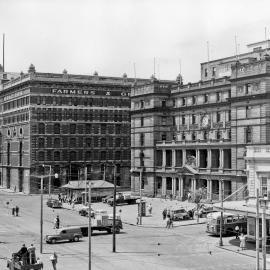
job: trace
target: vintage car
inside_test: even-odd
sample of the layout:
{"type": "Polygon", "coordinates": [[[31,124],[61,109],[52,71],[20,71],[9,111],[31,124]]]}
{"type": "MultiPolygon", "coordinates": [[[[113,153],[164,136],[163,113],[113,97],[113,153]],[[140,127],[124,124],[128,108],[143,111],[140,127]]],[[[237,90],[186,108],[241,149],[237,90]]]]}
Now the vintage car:
{"type": "Polygon", "coordinates": [[[60,229],[56,230],[56,234],[46,235],[45,239],[47,243],[54,244],[57,242],[68,241],[72,241],[76,242],[79,241],[82,236],[81,228],[80,227],[73,226],[69,227],[64,227],[60,229]]]}
{"type": "MultiPolygon", "coordinates": [[[[79,210],[79,214],[82,216],[88,216],[89,211],[89,207],[88,206],[84,206],[79,210]]],[[[94,217],[95,216],[95,212],[91,207],[91,217],[94,217]]]]}
{"type": "Polygon", "coordinates": [[[183,208],[178,208],[180,209],[173,209],[171,210],[172,220],[176,221],[181,220],[185,220],[190,218],[190,216],[188,212],[183,208]]]}
{"type": "Polygon", "coordinates": [[[55,208],[62,208],[62,204],[61,201],[60,201],[56,199],[50,199],[52,198],[48,199],[47,204],[48,207],[55,208]]]}

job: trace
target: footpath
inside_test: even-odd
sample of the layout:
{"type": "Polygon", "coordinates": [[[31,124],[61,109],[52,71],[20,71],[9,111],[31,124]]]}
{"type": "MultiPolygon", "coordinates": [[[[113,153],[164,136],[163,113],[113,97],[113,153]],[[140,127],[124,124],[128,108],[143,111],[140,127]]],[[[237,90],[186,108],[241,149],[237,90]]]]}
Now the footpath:
{"type": "MultiPolygon", "coordinates": [[[[162,213],[164,209],[178,209],[182,207],[186,209],[187,211],[195,207],[195,204],[186,201],[182,202],[173,200],[168,200],[157,198],[142,198],[146,203],[146,216],[142,216],[142,224],[137,226],[137,221],[138,205],[121,205],[116,207],[116,215],[121,216],[121,221],[125,224],[141,227],[156,228],[162,228],[166,227],[166,222],[163,218],[162,213]],[[150,203],[152,206],[152,213],[153,214],[149,215],[147,207],[150,203]]],[[[199,220],[195,219],[176,221],[172,222],[174,227],[194,225],[206,223],[206,218],[200,218],[199,220]]],[[[112,213],[113,209],[112,207],[105,203],[92,203],[91,205],[92,209],[97,210],[106,210],[109,214],[112,213]]],[[[74,205],[74,209],[69,203],[64,203],[63,207],[71,210],[78,211],[84,206],[80,204],[74,205]]]]}

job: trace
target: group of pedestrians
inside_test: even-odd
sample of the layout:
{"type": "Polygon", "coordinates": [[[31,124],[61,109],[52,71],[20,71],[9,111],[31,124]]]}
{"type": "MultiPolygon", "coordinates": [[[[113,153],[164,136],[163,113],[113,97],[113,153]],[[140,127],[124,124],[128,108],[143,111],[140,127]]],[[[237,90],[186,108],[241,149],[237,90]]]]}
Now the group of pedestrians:
{"type": "Polygon", "coordinates": [[[242,227],[239,228],[238,224],[235,228],[236,239],[239,239],[240,241],[240,247],[242,250],[246,249],[246,236],[244,235],[242,227]]]}
{"type": "Polygon", "coordinates": [[[163,219],[164,221],[165,219],[166,224],[166,228],[171,229],[169,228],[173,228],[173,216],[170,210],[171,209],[165,208],[162,213],[163,219]]]}
{"type": "Polygon", "coordinates": [[[17,205],[16,207],[12,207],[12,216],[19,216],[19,208],[17,205]]]}
{"type": "Polygon", "coordinates": [[[26,265],[40,263],[42,264],[39,258],[36,258],[36,254],[35,252],[36,248],[35,248],[34,244],[32,244],[27,248],[25,244],[23,244],[21,248],[18,252],[13,255],[15,260],[19,261],[21,263],[19,264],[26,265]]]}

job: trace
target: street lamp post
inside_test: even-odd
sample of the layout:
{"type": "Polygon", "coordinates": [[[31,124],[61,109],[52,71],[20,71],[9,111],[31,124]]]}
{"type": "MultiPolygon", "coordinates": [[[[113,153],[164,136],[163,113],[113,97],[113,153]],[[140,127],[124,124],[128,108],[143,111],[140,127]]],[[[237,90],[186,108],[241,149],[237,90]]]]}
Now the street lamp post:
{"type": "Polygon", "coordinates": [[[140,170],[139,181],[139,197],[140,195],[139,204],[139,224],[142,225],[142,188],[141,190],[142,182],[142,175],[143,169],[140,170]]]}
{"type": "Polygon", "coordinates": [[[260,235],[259,230],[259,218],[260,220],[259,211],[259,190],[257,187],[256,192],[256,270],[259,270],[260,265],[259,260],[260,260],[259,255],[259,251],[260,247],[259,249],[260,242],[259,235],[260,235]]]}
{"type": "Polygon", "coordinates": [[[45,167],[49,167],[49,185],[48,189],[49,197],[51,197],[51,179],[52,169],[51,165],[46,165],[45,164],[41,165],[45,168],[45,167]]]}
{"type": "MultiPolygon", "coordinates": [[[[89,255],[88,269],[91,270],[91,231],[92,233],[91,226],[91,182],[89,179],[88,183],[89,187],[88,188],[88,201],[89,199],[88,208],[89,206],[88,213],[88,239],[89,245],[88,249],[89,255]]],[[[87,181],[87,167],[85,167],[85,178],[86,180],[84,181],[87,181]]]]}
{"type": "Polygon", "coordinates": [[[113,177],[114,184],[113,201],[113,244],[112,251],[115,252],[116,252],[116,244],[115,227],[116,224],[115,223],[116,207],[116,168],[115,164],[113,164],[114,168],[113,177]]]}
{"type": "Polygon", "coordinates": [[[219,246],[223,246],[222,234],[223,230],[223,191],[224,193],[223,186],[224,180],[220,180],[221,190],[220,188],[221,192],[221,209],[220,224],[220,235],[219,246]]]}
{"type": "Polygon", "coordinates": [[[267,198],[268,200],[267,196],[263,195],[265,196],[260,200],[262,207],[263,205],[262,220],[262,258],[263,256],[262,265],[262,270],[266,270],[266,214],[267,198]]]}
{"type": "Polygon", "coordinates": [[[44,177],[42,175],[41,178],[41,202],[40,207],[41,205],[40,214],[40,252],[42,255],[43,249],[43,181],[44,177]]]}

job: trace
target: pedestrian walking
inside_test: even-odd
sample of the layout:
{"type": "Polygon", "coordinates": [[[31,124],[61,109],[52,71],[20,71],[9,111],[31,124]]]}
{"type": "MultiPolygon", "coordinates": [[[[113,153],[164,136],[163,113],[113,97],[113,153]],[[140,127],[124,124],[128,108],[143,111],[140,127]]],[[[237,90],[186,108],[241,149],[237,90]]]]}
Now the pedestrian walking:
{"type": "Polygon", "coordinates": [[[57,215],[56,220],[56,227],[58,230],[60,226],[60,222],[59,215],[57,215]]]}
{"type": "Polygon", "coordinates": [[[139,215],[137,215],[136,219],[136,223],[138,226],[139,222],[139,215]]]}
{"type": "Polygon", "coordinates": [[[15,216],[15,207],[12,207],[12,215],[15,216]]]}
{"type": "Polygon", "coordinates": [[[170,217],[171,216],[167,215],[166,220],[166,228],[170,229],[168,228],[170,228],[170,217]]]}
{"type": "Polygon", "coordinates": [[[27,248],[29,255],[29,263],[31,264],[35,264],[36,262],[36,256],[35,251],[36,249],[32,243],[29,248],[28,246],[28,250],[27,248]]]}
{"type": "Polygon", "coordinates": [[[165,220],[167,215],[167,209],[165,208],[162,213],[163,217],[163,220],[165,220]]]}
{"type": "Polygon", "coordinates": [[[152,207],[151,203],[149,203],[148,208],[149,215],[152,215],[152,207]]]}
{"type": "Polygon", "coordinates": [[[50,257],[51,263],[52,261],[53,270],[57,270],[56,266],[57,262],[57,255],[55,251],[50,257]]]}
{"type": "Polygon", "coordinates": [[[15,208],[16,216],[20,215],[19,214],[19,207],[17,205],[15,208]]]}
{"type": "Polygon", "coordinates": [[[187,196],[188,198],[188,202],[190,202],[191,198],[191,193],[189,191],[187,196]]]}
{"type": "Polygon", "coordinates": [[[173,218],[174,217],[170,216],[170,222],[169,220],[170,224],[170,228],[173,228],[173,218]]]}
{"type": "Polygon", "coordinates": [[[242,233],[239,238],[240,238],[240,247],[242,250],[246,249],[246,236],[242,233]]]}
{"type": "Polygon", "coordinates": [[[239,239],[239,227],[238,224],[235,228],[235,230],[236,238],[234,239],[239,239]]]}

